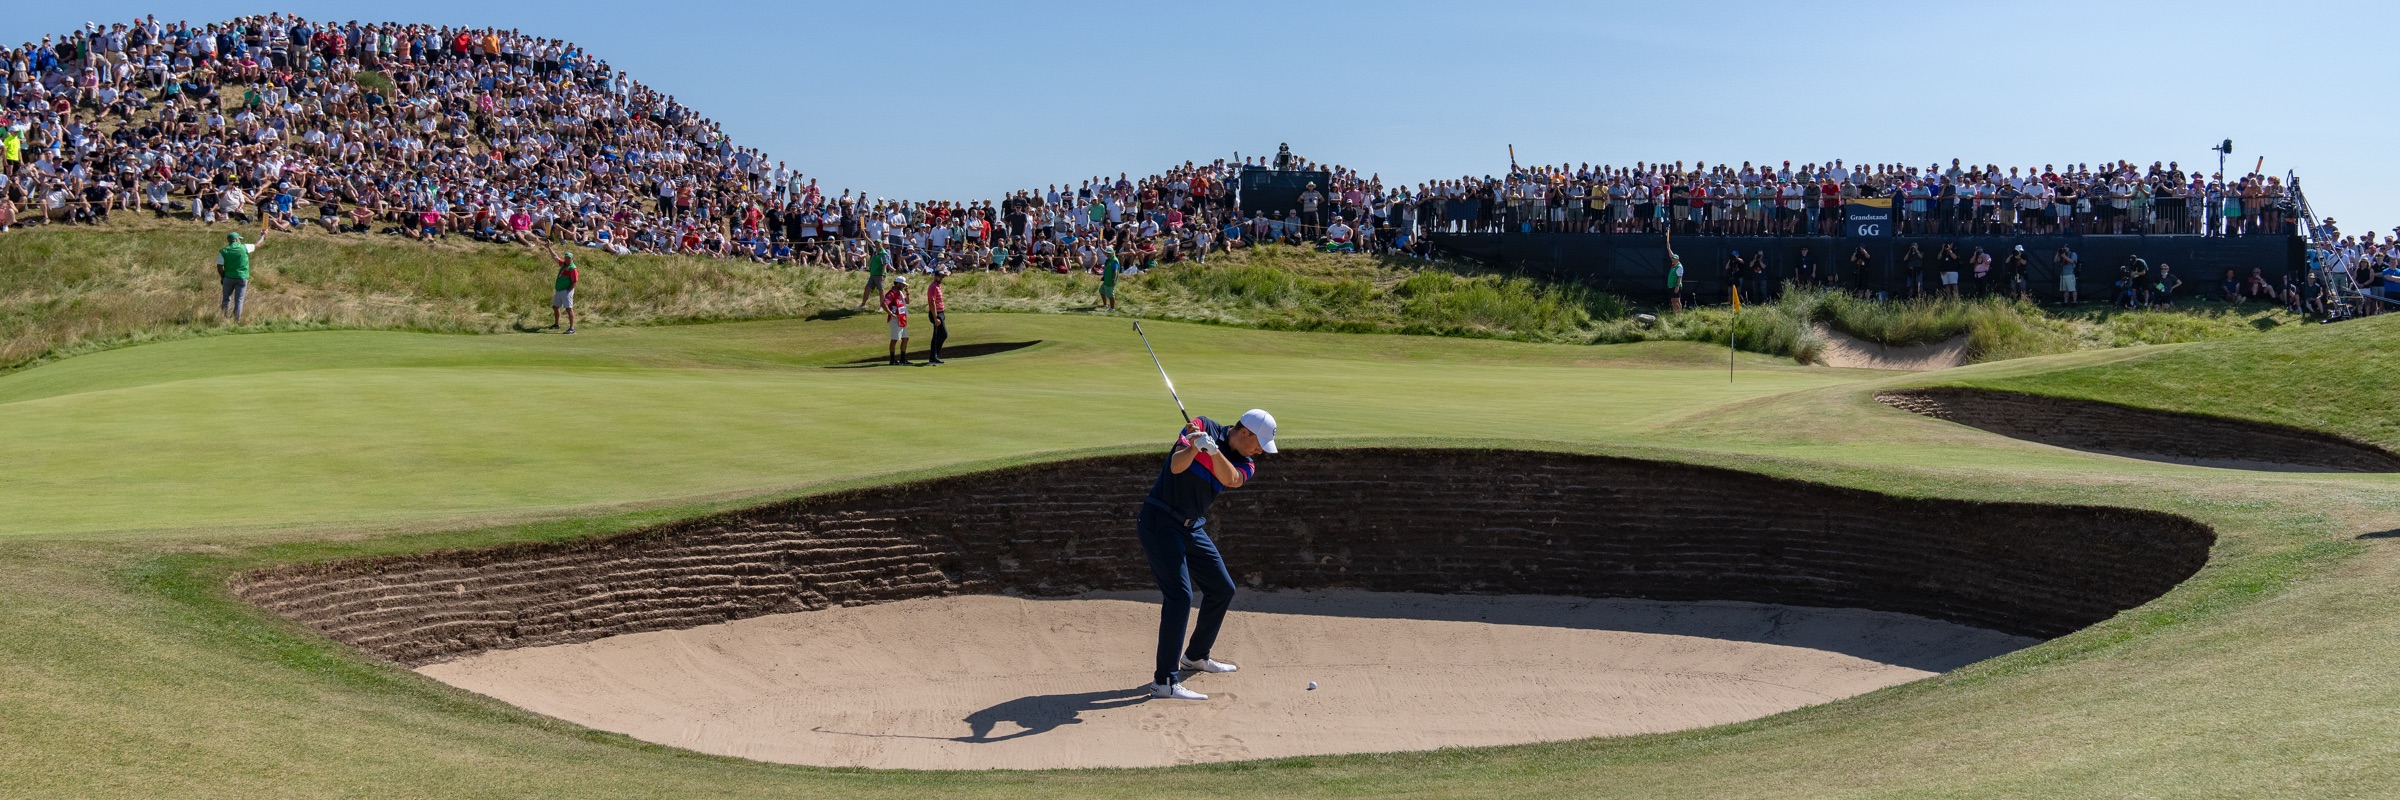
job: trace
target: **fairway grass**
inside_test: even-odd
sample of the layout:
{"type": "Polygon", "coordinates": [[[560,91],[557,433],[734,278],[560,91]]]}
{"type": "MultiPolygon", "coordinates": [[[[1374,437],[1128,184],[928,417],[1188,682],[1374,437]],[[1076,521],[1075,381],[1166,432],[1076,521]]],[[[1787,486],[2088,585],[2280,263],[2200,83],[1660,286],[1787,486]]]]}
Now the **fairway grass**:
{"type": "MultiPolygon", "coordinates": [[[[1903,495],[2129,506],[2190,516],[2220,534],[2208,567],[2165,597],[2069,636],[1932,679],[1751,722],[1677,734],[1421,753],[1303,758],[1161,769],[998,773],[904,773],[798,768],[691,754],[549,720],[373,661],[232,599],[225,578],[268,563],[598,535],[776,497],[1086,453],[1160,448],[1178,419],[1124,320],[1082,315],[958,315],[953,342],[1042,340],[1041,346],[929,368],[835,367],[880,351],[880,321],[858,318],[592,330],[574,337],[337,331],[211,337],[107,351],[0,376],[0,698],[0,796],[9,797],[1493,797],[2367,797],[2400,795],[2400,602],[2394,541],[2357,536],[2400,528],[2393,475],[2254,474],[2144,462],[2025,443],[1880,406],[1875,389],[1942,382],[2048,391],[2173,408],[2170,377],[2212,370],[2246,383],[2250,404],[2301,403],[2261,393],[2324,385],[2376,391],[2380,377],[2357,373],[2316,385],[2240,374],[2298,340],[2332,360],[2383,335],[2380,320],[2217,343],[2081,353],[1916,375],[1824,369],[1745,354],[1728,374],[1724,349],[1681,343],[1597,346],[1145,325],[1193,412],[1229,416],[1256,404],[1276,411],[1292,448],[1394,442],[1561,450],[1683,460],[1903,495]]],[[[2375,437],[2380,412],[2361,407],[2330,426],[2375,437]]]]}

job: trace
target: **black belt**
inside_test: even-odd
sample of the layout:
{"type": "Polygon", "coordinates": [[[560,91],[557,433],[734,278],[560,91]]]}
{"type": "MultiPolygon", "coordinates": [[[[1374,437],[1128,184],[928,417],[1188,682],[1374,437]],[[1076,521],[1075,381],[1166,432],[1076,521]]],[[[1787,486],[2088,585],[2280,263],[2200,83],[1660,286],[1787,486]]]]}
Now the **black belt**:
{"type": "Polygon", "coordinates": [[[1145,497],[1144,505],[1150,507],[1155,507],[1180,523],[1187,529],[1196,529],[1202,527],[1206,521],[1205,516],[1193,518],[1185,518],[1177,511],[1155,497],[1145,497]]]}

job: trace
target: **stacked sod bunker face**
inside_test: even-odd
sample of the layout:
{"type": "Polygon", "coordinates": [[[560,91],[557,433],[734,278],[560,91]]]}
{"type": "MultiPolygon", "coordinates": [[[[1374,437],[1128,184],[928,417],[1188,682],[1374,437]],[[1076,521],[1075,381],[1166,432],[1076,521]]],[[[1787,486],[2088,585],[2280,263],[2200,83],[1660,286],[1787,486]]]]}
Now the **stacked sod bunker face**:
{"type": "Polygon", "coordinates": [[[547,714],[698,750],[795,763],[915,768],[1129,766],[1286,755],[1501,743],[1678,729],[1755,717],[1904,682],[2074,631],[2157,597],[2201,568],[2215,535],[2202,524],[2162,513],[2109,508],[1911,499],[1686,464],[1546,452],[1422,449],[1292,451],[1218,506],[1211,523],[1245,592],[1218,654],[1244,671],[1195,679],[1218,696],[1199,708],[1142,702],[1132,688],[1147,679],[1151,576],[1130,532],[1155,456],[1099,457],[809,497],[598,539],[277,567],[236,578],[239,595],[367,652],[547,714]]]}
{"type": "Polygon", "coordinates": [[[2329,433],[2259,422],[2017,392],[1963,387],[1930,387],[1881,391],[1874,396],[1885,405],[2015,438],[2083,451],[2180,464],[2254,470],[2304,472],[2400,472],[2400,456],[2373,444],[2329,433]]]}

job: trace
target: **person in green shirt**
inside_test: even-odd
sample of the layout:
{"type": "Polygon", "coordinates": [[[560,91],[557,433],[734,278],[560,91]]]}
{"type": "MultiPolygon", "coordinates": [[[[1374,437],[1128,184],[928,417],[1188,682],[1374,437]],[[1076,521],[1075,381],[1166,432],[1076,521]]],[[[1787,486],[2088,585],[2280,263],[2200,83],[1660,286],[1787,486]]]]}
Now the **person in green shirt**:
{"type": "Polygon", "coordinates": [[[879,301],[885,280],[884,274],[887,258],[887,252],[884,245],[878,243],[871,246],[867,261],[868,279],[857,309],[861,311],[865,310],[870,302],[879,301]]]}
{"type": "Polygon", "coordinates": [[[554,281],[553,308],[553,323],[549,328],[554,329],[559,328],[560,318],[563,311],[565,323],[563,334],[574,334],[576,321],[573,300],[574,290],[578,284],[580,275],[572,253],[561,254],[551,246],[547,240],[542,240],[541,245],[556,264],[558,269],[554,281]]]}
{"type": "Polygon", "coordinates": [[[247,284],[251,275],[251,256],[262,245],[268,234],[268,229],[262,227],[257,243],[245,244],[239,232],[228,232],[227,245],[219,250],[218,268],[221,288],[220,315],[230,315],[235,322],[240,322],[243,315],[247,284]]]}
{"type": "Polygon", "coordinates": [[[1101,300],[1100,307],[1113,313],[1117,309],[1116,298],[1116,281],[1121,266],[1113,246],[1108,251],[1102,267],[1100,294],[1101,300]]]}

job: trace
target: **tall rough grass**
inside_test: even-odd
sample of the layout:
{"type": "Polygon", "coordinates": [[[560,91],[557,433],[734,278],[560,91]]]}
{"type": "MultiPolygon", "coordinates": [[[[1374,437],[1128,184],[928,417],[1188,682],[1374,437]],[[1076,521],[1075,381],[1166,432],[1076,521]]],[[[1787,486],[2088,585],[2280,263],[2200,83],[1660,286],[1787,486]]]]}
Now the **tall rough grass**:
{"type": "MultiPolygon", "coordinates": [[[[2275,309],[2208,304],[2176,311],[2057,310],[1998,298],[1877,303],[1831,292],[1795,290],[1736,314],[1714,306],[1638,322],[1624,298],[1578,286],[1494,272],[1471,265],[1267,247],[1127,276],[1119,284],[1119,312],[1142,317],[1291,330],[1428,334],[1545,342],[1728,341],[1745,350],[1814,361],[1824,345],[1816,325],[1896,346],[1967,336],[1972,359],[1993,360],[2092,348],[2229,338],[2287,326],[2298,320],[2275,309]]],[[[547,324],[551,264],[534,249],[458,242],[425,243],[385,237],[276,234],[258,254],[247,321],[237,327],[218,317],[214,257],[227,228],[131,217],[105,227],[40,227],[0,235],[0,370],[125,344],[227,332],[360,328],[482,334],[547,324]]],[[[626,325],[800,317],[858,305],[864,277],[856,273],[666,256],[612,256],[583,250],[579,310],[587,324],[626,325]]],[[[1086,274],[969,272],[949,278],[952,309],[1085,314],[1097,310],[1099,279],[1086,274]]]]}
{"type": "MultiPolygon", "coordinates": [[[[1323,253],[1287,247],[1265,247],[1231,256],[1217,254],[1207,263],[1183,262],[1121,279],[1118,308],[1141,317],[1296,330],[1409,333],[1564,342],[1582,341],[1596,323],[1625,315],[1625,305],[1613,295],[1493,273],[1468,265],[1323,253]]],[[[1057,312],[1096,309],[1099,280],[1086,274],[1027,273],[963,273],[949,278],[953,306],[970,309],[1057,312]]]]}
{"type": "Polygon", "coordinates": [[[2257,304],[2234,306],[2209,301],[2171,310],[2127,310],[2101,305],[2049,309],[2029,301],[1997,297],[1970,299],[1935,298],[1877,302],[1838,292],[1792,288],[1770,303],[1749,305],[1737,315],[1723,307],[1700,308],[1646,322],[1632,319],[1598,325],[1593,342],[1680,340],[1725,343],[1730,328],[1737,348],[1815,361],[1825,345],[1815,326],[1892,346],[1928,344],[1965,336],[1970,361],[1993,361],[2087,349],[2223,339],[2286,328],[2301,320],[2278,307],[2257,304]]]}
{"type": "MultiPolygon", "coordinates": [[[[100,227],[39,227],[0,235],[0,370],[132,343],[215,333],[354,328],[485,334],[546,324],[552,266],[538,251],[522,247],[306,233],[274,234],[257,254],[246,319],[239,327],[218,316],[214,255],[229,228],[135,218],[100,227]]],[[[1471,266],[1269,247],[1200,264],[1184,262],[1123,279],[1119,291],[1121,312],[1151,318],[1300,330],[1419,333],[1565,342],[1584,341],[1595,324],[1624,314],[1623,303],[1610,295],[1481,271],[1471,266]]],[[[618,256],[578,251],[585,278],[576,298],[586,324],[617,325],[798,317],[858,305],[864,278],[858,273],[668,256],[618,256]]],[[[962,311],[1089,312],[1097,308],[1099,279],[1086,274],[969,272],[949,278],[951,308],[962,311]]]]}

